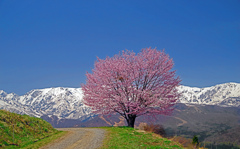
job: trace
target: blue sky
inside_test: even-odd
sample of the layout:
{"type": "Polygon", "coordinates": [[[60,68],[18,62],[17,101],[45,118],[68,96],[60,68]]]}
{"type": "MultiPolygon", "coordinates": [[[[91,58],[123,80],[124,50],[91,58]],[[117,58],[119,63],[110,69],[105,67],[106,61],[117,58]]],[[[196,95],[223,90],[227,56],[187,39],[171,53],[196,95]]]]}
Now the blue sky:
{"type": "Polygon", "coordinates": [[[73,0],[69,1],[65,0],[9,0],[0,0],[0,89],[9,93],[14,92],[20,95],[24,94],[32,89],[63,86],[61,87],[80,87],[80,83],[85,83],[86,78],[84,74],[92,69],[97,56],[103,58],[116,54],[125,49],[131,50],[137,53],[143,48],[150,47],[165,50],[175,62],[175,69],[182,80],[183,85],[198,87],[205,87],[228,82],[240,82],[240,0],[217,0],[213,1],[203,0],[199,1],[159,0],[130,0],[103,1],[73,0]]]}

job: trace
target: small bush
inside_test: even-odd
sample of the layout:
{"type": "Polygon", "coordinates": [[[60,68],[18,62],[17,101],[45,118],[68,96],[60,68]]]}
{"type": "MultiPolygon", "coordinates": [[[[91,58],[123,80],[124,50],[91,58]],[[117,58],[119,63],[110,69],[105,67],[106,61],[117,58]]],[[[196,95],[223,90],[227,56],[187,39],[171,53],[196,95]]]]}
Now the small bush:
{"type": "Polygon", "coordinates": [[[48,129],[46,128],[43,130],[46,132],[48,132],[48,129]]]}
{"type": "Polygon", "coordinates": [[[192,144],[191,139],[188,139],[181,136],[176,136],[171,139],[172,140],[176,142],[178,142],[184,146],[182,147],[189,148],[193,148],[192,144]]]}
{"type": "Polygon", "coordinates": [[[138,127],[138,129],[143,130],[145,129],[143,128],[147,126],[147,123],[140,123],[138,127]]]}
{"type": "Polygon", "coordinates": [[[192,143],[196,149],[197,148],[199,147],[198,137],[196,135],[193,137],[192,143]]]}
{"type": "Polygon", "coordinates": [[[144,131],[152,132],[159,135],[163,137],[166,137],[166,133],[162,125],[158,124],[152,124],[140,123],[139,128],[139,129],[143,128],[144,131]]]}

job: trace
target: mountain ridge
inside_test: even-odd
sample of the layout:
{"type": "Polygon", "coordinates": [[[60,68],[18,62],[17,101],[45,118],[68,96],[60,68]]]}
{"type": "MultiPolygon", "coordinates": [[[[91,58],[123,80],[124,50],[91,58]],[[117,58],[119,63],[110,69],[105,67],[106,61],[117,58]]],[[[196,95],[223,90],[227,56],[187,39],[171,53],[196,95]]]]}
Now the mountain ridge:
{"type": "MultiPolygon", "coordinates": [[[[190,138],[198,133],[200,141],[221,143],[226,141],[233,144],[238,143],[240,133],[236,130],[239,130],[240,118],[239,116],[240,112],[240,83],[233,83],[231,82],[203,88],[183,86],[179,86],[178,88],[182,95],[179,101],[175,106],[175,109],[171,116],[159,115],[157,116],[155,121],[151,121],[148,116],[142,116],[136,119],[136,126],[143,122],[144,123],[155,123],[160,124],[165,128],[168,135],[171,136],[181,135],[185,137],[190,138]]],[[[1,90],[0,91],[0,109],[5,109],[12,112],[40,117],[52,124],[52,126],[57,128],[70,127],[95,127],[104,126],[125,125],[125,120],[119,115],[113,115],[110,117],[107,115],[95,115],[91,112],[90,108],[82,103],[83,93],[81,88],[74,88],[54,87],[56,88],[35,89],[28,92],[25,95],[19,96],[14,93],[7,93],[1,90]]]]}
{"type": "MultiPolygon", "coordinates": [[[[90,107],[84,105],[82,101],[83,97],[83,93],[81,88],[55,87],[50,88],[40,89],[34,89],[21,96],[14,93],[7,93],[0,89],[0,109],[4,109],[21,114],[31,115],[36,117],[40,117],[44,115],[54,115],[61,119],[63,118],[68,119],[85,119],[94,116],[91,112],[90,107]]],[[[216,105],[224,107],[240,107],[240,84],[238,83],[231,82],[229,83],[219,84],[214,86],[202,88],[184,86],[182,85],[177,88],[182,95],[178,103],[191,104],[212,105],[216,105]]]]}
{"type": "Polygon", "coordinates": [[[180,103],[195,104],[211,105],[228,106],[232,106],[239,107],[240,105],[240,85],[239,83],[235,83],[231,82],[229,83],[219,84],[214,86],[203,88],[192,87],[182,86],[179,87],[179,91],[183,94],[182,98],[180,99],[180,103]]]}

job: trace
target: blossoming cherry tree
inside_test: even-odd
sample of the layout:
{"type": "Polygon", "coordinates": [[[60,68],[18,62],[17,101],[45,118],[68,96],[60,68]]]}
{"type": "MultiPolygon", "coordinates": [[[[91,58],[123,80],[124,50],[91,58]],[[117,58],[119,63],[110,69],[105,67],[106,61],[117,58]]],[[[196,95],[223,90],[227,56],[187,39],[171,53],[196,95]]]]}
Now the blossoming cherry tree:
{"type": "Polygon", "coordinates": [[[117,113],[125,118],[129,127],[134,127],[135,118],[142,115],[154,115],[163,114],[165,115],[170,114],[180,95],[176,88],[179,84],[181,80],[176,76],[175,71],[172,71],[173,65],[173,60],[163,51],[158,51],[157,49],[145,48],[140,53],[136,54],[127,50],[120,53],[112,57],[108,57],[105,59],[101,59],[97,58],[94,68],[91,73],[86,73],[87,79],[86,84],[82,84],[82,88],[84,93],[84,103],[89,106],[97,114],[110,114],[117,113]]]}

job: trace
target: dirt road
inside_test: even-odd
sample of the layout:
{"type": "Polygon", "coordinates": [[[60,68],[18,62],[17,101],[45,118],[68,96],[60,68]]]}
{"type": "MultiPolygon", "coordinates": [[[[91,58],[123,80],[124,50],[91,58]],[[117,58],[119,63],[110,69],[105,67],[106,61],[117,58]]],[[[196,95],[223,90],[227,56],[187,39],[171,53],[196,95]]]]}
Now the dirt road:
{"type": "Polygon", "coordinates": [[[70,132],[68,134],[56,140],[50,144],[41,148],[42,149],[94,149],[100,147],[104,138],[105,131],[103,129],[91,128],[58,128],[58,130],[66,131],[70,132]]]}

